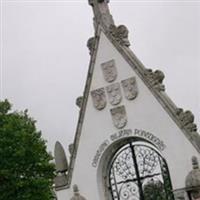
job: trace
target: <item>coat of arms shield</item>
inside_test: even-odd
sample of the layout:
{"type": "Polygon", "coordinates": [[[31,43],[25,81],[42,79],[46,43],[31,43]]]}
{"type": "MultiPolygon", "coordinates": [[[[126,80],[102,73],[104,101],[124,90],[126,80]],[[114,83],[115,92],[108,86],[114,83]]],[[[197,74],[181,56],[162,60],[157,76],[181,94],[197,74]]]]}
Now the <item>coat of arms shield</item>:
{"type": "Polygon", "coordinates": [[[101,110],[105,108],[106,104],[106,99],[105,92],[104,88],[101,88],[91,91],[91,94],[93,102],[94,107],[98,110],[101,110]]]}
{"type": "Polygon", "coordinates": [[[138,93],[137,85],[136,80],[136,78],[134,77],[132,77],[121,81],[123,89],[125,96],[128,100],[132,100],[136,98],[138,93]]]}
{"type": "Polygon", "coordinates": [[[112,105],[116,105],[120,103],[122,99],[121,91],[120,86],[120,84],[119,83],[115,83],[113,84],[112,84],[106,87],[107,92],[109,100],[109,101],[111,104],[112,105]]]}
{"type": "Polygon", "coordinates": [[[125,106],[118,106],[120,107],[116,107],[110,110],[112,117],[113,122],[116,128],[120,129],[124,127],[125,127],[125,126],[127,123],[127,118],[126,113],[125,106]]]}
{"type": "Polygon", "coordinates": [[[114,82],[112,81],[116,80],[117,76],[117,71],[116,67],[115,62],[114,60],[110,60],[110,61],[103,63],[101,65],[104,77],[105,80],[110,83],[110,82],[114,82]]]}

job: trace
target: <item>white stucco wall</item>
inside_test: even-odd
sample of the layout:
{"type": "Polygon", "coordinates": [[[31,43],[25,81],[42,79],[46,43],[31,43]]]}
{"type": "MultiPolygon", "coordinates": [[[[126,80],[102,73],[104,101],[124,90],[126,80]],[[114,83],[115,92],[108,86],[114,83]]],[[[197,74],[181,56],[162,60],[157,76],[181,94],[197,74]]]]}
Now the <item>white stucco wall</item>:
{"type": "MultiPolygon", "coordinates": [[[[131,101],[129,101],[123,96],[122,102],[118,105],[125,105],[127,114],[128,122],[124,129],[130,129],[134,132],[135,129],[144,130],[153,134],[163,141],[166,147],[161,153],[167,161],[173,186],[173,189],[183,188],[185,183],[185,177],[191,169],[191,158],[194,154],[200,159],[199,155],[195,149],[163,108],[138,76],[110,42],[102,32],[101,35],[99,45],[92,80],[90,91],[110,85],[104,79],[101,67],[101,64],[114,58],[117,67],[118,75],[114,83],[120,82],[125,79],[129,78],[133,76],[136,77],[137,84],[139,92],[137,98],[131,101]]],[[[88,200],[104,200],[99,197],[99,191],[97,181],[97,172],[98,166],[93,168],[92,163],[96,153],[102,143],[106,140],[111,144],[110,135],[111,135],[120,131],[113,124],[110,112],[110,109],[113,108],[108,101],[105,108],[100,111],[94,108],[92,101],[91,95],[89,94],[80,140],[72,179],[72,186],[76,183],[79,187],[81,194],[88,200]]],[[[73,195],[72,188],[57,193],[58,197],[58,200],[70,199],[73,195]]],[[[123,91],[121,87],[122,95],[123,91]]]]}

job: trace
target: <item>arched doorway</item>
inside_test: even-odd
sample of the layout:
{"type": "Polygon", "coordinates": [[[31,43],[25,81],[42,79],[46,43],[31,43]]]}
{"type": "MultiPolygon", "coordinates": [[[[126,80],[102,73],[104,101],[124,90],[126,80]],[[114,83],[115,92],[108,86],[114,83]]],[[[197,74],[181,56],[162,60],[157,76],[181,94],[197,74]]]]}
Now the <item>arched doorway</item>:
{"type": "Polygon", "coordinates": [[[111,159],[108,176],[109,182],[107,186],[111,196],[112,196],[112,200],[174,200],[174,199],[170,177],[166,161],[164,159],[153,146],[146,142],[141,142],[129,140],[115,152],[111,159]]]}

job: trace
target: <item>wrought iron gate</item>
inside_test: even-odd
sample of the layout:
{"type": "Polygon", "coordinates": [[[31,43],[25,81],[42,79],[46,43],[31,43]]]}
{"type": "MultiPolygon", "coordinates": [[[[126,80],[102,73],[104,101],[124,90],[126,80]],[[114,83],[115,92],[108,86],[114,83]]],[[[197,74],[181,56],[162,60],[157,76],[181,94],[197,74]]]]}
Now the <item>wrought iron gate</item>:
{"type": "Polygon", "coordinates": [[[174,200],[170,178],[168,169],[167,165],[165,161],[154,148],[148,146],[143,144],[139,144],[132,142],[130,142],[118,150],[113,157],[111,167],[109,173],[109,187],[113,200],[174,200]]]}

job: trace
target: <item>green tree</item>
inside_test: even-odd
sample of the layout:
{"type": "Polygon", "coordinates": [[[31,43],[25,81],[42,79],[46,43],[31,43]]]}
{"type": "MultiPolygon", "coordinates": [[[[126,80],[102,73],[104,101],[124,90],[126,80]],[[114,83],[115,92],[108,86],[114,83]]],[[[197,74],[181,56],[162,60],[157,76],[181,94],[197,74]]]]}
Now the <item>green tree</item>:
{"type": "Polygon", "coordinates": [[[46,143],[41,137],[41,132],[36,130],[35,121],[28,116],[27,110],[22,112],[11,112],[11,104],[6,100],[4,101],[0,101],[0,200],[48,200],[52,199],[52,193],[51,191],[53,182],[54,174],[54,165],[51,161],[52,157],[46,150],[46,143]]]}

